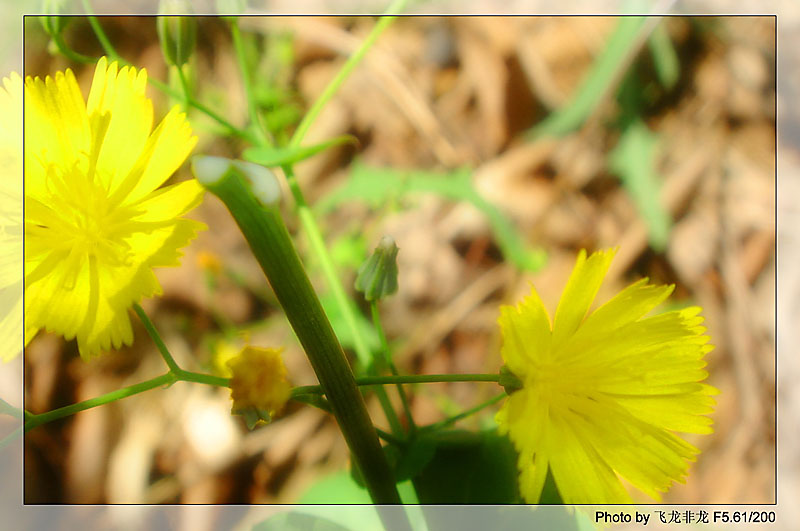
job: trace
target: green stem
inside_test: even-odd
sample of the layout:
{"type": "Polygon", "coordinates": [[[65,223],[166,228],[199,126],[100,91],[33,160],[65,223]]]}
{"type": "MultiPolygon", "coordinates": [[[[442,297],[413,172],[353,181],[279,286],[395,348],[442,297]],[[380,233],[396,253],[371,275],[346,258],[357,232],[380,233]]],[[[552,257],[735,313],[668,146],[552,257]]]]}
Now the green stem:
{"type": "Polygon", "coordinates": [[[401,502],[391,471],[344,353],[323,310],[294,247],[279,210],[280,188],[274,176],[262,166],[211,157],[195,157],[192,168],[201,183],[223,201],[243,233],[253,253],[263,270],[313,367],[356,463],[364,476],[365,484],[375,504],[397,504],[401,502]]]}
{"type": "MultiPolygon", "coordinates": [[[[477,374],[441,374],[382,376],[363,376],[355,378],[355,382],[359,386],[394,384],[440,383],[445,382],[492,382],[497,383],[499,380],[499,374],[485,373],[477,374]]],[[[292,389],[292,396],[304,394],[323,394],[325,390],[319,385],[310,385],[306,386],[297,386],[292,389]]]]}
{"type": "Polygon", "coordinates": [[[149,380],[116,390],[97,397],[49,411],[45,413],[33,415],[25,422],[24,427],[26,432],[40,425],[92,408],[118,400],[162,386],[174,383],[177,379],[173,373],[167,371],[167,373],[149,380]]]}
{"type": "Polygon", "coordinates": [[[176,376],[179,381],[194,382],[219,387],[230,387],[230,379],[207,374],[192,372],[181,369],[176,376]]]}
{"type": "Polygon", "coordinates": [[[379,437],[389,443],[399,447],[403,447],[407,444],[405,440],[396,437],[391,434],[384,431],[376,427],[376,431],[379,437]]]}
{"type": "MultiPolygon", "coordinates": [[[[371,355],[359,329],[350,301],[345,292],[326,247],[319,228],[299,186],[292,167],[284,164],[283,170],[295,202],[298,216],[309,241],[312,250],[321,266],[327,284],[353,338],[354,349],[361,365],[367,367],[371,362],[371,355]]],[[[395,17],[387,16],[380,19],[368,36],[346,62],[303,118],[294,133],[289,143],[290,148],[299,146],[308,130],[326,105],[352,71],[360,62],[379,36],[391,23],[395,17]]],[[[398,13],[403,9],[407,0],[395,0],[386,11],[390,15],[398,13]]]]}
{"type": "MultiPolygon", "coordinates": [[[[393,376],[399,375],[396,367],[390,355],[390,351],[383,326],[381,320],[377,305],[377,301],[372,300],[370,305],[374,326],[378,333],[381,346],[382,356],[384,361],[388,366],[393,376]]],[[[416,429],[416,427],[405,390],[402,384],[398,383],[397,388],[406,416],[408,420],[411,433],[413,434],[416,429]]]]}
{"type": "MultiPolygon", "coordinates": [[[[382,16],[370,33],[355,52],[351,55],[306,114],[297,128],[289,144],[290,148],[299,146],[303,138],[322,110],[354,69],[358,65],[380,35],[393,21],[397,17],[391,16],[382,16]]],[[[407,0],[395,0],[386,11],[386,15],[393,15],[402,11],[407,0]]]]}
{"type": "Polygon", "coordinates": [[[504,392],[503,392],[480,404],[461,413],[436,423],[425,426],[420,430],[425,432],[436,431],[449,426],[460,420],[476,413],[487,407],[488,407],[498,402],[508,395],[504,392]]]}
{"type": "Polygon", "coordinates": [[[97,18],[92,15],[93,9],[89,0],[83,0],[84,8],[87,14],[87,18],[97,38],[106,54],[110,57],[112,61],[115,60],[122,62],[121,57],[117,52],[105,33],[97,18]]]}
{"type": "Polygon", "coordinates": [[[248,111],[251,124],[255,129],[258,140],[257,145],[264,145],[268,144],[267,139],[263,125],[258,113],[258,107],[255,97],[252,85],[252,80],[247,60],[241,33],[238,23],[238,17],[231,17],[229,21],[234,48],[241,76],[248,105],[248,111]]]}
{"type": "Polygon", "coordinates": [[[190,90],[189,85],[183,70],[183,65],[178,66],[173,66],[177,71],[182,90],[183,92],[184,108],[187,109],[189,108],[189,102],[191,98],[190,90]]]}
{"type": "Polygon", "coordinates": [[[171,372],[177,376],[182,370],[178,365],[168,350],[155,327],[147,315],[138,303],[134,303],[134,310],[142,322],[146,330],[154,342],[169,368],[171,372]]]}
{"type": "Polygon", "coordinates": [[[53,41],[56,45],[60,53],[61,53],[67,58],[77,63],[90,64],[96,63],[96,59],[79,53],[73,50],[67,46],[63,39],[63,35],[60,33],[55,33],[51,36],[53,41]]]}
{"type": "MultiPolygon", "coordinates": [[[[307,236],[311,248],[319,263],[327,282],[329,288],[353,339],[353,347],[361,367],[369,367],[372,363],[372,356],[359,328],[353,308],[336,271],[335,267],[326,247],[318,225],[314,219],[310,208],[305,200],[295,177],[291,166],[285,165],[283,169],[295,199],[299,218],[307,236]]],[[[393,431],[398,435],[402,432],[402,427],[384,389],[378,388],[376,393],[385,415],[393,431]]]]}

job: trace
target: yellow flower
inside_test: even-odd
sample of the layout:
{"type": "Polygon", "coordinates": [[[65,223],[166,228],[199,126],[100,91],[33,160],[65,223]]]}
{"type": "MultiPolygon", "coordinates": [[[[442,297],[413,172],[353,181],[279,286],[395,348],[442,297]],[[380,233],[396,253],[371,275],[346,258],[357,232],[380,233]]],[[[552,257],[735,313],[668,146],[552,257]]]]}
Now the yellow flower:
{"type": "Polygon", "coordinates": [[[153,131],[153,104],[145,95],[147,71],[118,66],[101,58],[97,65],[86,104],[71,70],[44,79],[27,77],[25,84],[25,258],[26,344],[40,328],[77,340],[81,355],[86,358],[107,349],[130,345],[133,339],[128,309],[143,298],[162,293],[152,267],[177,265],[183,248],[205,225],[180,217],[200,203],[203,188],[194,180],[159,188],[181,165],[196,143],[184,114],[174,107],[153,131]]]}
{"type": "Polygon", "coordinates": [[[502,356],[511,372],[521,380],[524,388],[512,393],[496,416],[501,432],[508,434],[519,453],[520,490],[527,503],[538,503],[549,470],[564,504],[631,503],[631,498],[618,477],[622,477],[656,500],[676,481],[683,481],[691,462],[700,451],[672,432],[710,434],[712,421],[706,415],[713,412],[715,388],[701,382],[706,379],[704,355],[711,350],[698,306],[648,317],[644,316],[668,297],[674,287],[649,285],[646,278],[634,283],[587,316],[589,310],[616,250],[593,253],[588,259],[582,250],[561,298],[552,323],[535,289],[517,307],[503,306],[499,320],[503,337],[502,356]]]}
{"type": "Polygon", "coordinates": [[[232,414],[242,414],[251,429],[259,421],[268,422],[283,409],[290,396],[291,386],[287,378],[287,372],[280,355],[280,350],[246,346],[236,358],[229,360],[227,364],[233,374],[230,380],[231,392],[231,397],[233,401],[232,414]]]}
{"type": "Polygon", "coordinates": [[[9,78],[3,78],[0,90],[0,170],[3,174],[0,178],[0,360],[9,361],[19,353],[21,348],[23,274],[21,264],[23,244],[22,233],[22,140],[23,84],[19,74],[12,73],[9,78]]]}

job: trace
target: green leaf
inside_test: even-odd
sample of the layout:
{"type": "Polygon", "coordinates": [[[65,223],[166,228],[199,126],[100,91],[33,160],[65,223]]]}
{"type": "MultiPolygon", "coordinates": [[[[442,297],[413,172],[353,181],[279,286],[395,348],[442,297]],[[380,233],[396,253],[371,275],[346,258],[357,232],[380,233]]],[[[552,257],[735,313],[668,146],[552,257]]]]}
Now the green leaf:
{"type": "Polygon", "coordinates": [[[508,504],[519,503],[517,460],[517,454],[508,438],[500,435],[494,430],[479,433],[457,430],[456,431],[440,432],[432,436],[436,443],[435,454],[417,477],[413,481],[421,504],[508,504]]]}
{"type": "Polygon", "coordinates": [[[511,221],[496,207],[486,200],[474,189],[471,179],[471,169],[463,168],[447,173],[430,172],[415,170],[408,171],[371,167],[357,161],[353,165],[350,177],[343,185],[319,202],[318,207],[323,213],[330,211],[343,203],[354,200],[362,201],[372,208],[379,208],[390,202],[415,193],[432,193],[450,200],[470,203],[486,217],[496,241],[505,258],[511,261],[521,270],[534,271],[541,269],[545,263],[546,255],[542,249],[529,249],[511,221]]]}
{"type": "Polygon", "coordinates": [[[420,474],[433,458],[436,452],[438,442],[432,435],[426,435],[415,438],[408,446],[401,448],[394,445],[385,446],[384,450],[387,455],[387,459],[394,470],[396,479],[400,481],[408,479],[412,479],[420,474]]]}
{"type": "Polygon", "coordinates": [[[546,136],[561,136],[579,128],[591,114],[596,106],[606,94],[624,66],[631,48],[635,43],[647,17],[624,16],[620,19],[604,50],[592,65],[590,70],[571,99],[566,105],[552,113],[530,131],[530,135],[535,138],[546,136]]]}
{"type": "Polygon", "coordinates": [[[662,21],[654,30],[648,41],[648,45],[652,55],[656,72],[660,82],[665,88],[670,89],[674,87],[678,80],[680,73],[680,66],[678,56],[662,21]]]}
{"type": "Polygon", "coordinates": [[[243,156],[244,159],[267,167],[273,167],[294,164],[329,148],[346,143],[357,143],[357,139],[351,135],[342,135],[312,146],[283,147],[270,147],[262,146],[249,148],[244,151],[243,156]]]}
{"type": "Polygon", "coordinates": [[[618,143],[609,156],[609,166],[611,171],[620,177],[625,188],[635,203],[640,214],[647,224],[650,244],[654,250],[661,252],[665,249],[668,241],[672,219],[660,203],[660,178],[655,169],[656,155],[658,139],[641,120],[636,119],[624,130],[618,143]]]}
{"type": "MultiPolygon", "coordinates": [[[[367,491],[354,480],[349,471],[343,470],[315,482],[301,497],[298,503],[303,504],[372,504],[371,500],[367,491]]],[[[413,486],[408,480],[397,484],[402,503],[419,504],[413,486]]]]}
{"type": "Polygon", "coordinates": [[[316,482],[301,496],[299,503],[304,504],[370,504],[371,500],[369,495],[365,488],[357,483],[351,476],[347,470],[335,473],[316,482]]]}

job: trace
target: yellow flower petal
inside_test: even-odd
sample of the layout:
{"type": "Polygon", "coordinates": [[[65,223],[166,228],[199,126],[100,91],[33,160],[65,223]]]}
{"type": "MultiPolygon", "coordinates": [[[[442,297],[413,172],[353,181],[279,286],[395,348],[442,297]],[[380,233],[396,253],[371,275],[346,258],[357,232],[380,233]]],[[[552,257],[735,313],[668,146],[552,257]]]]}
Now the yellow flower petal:
{"type": "Polygon", "coordinates": [[[502,307],[499,322],[504,339],[502,355],[510,370],[519,377],[525,377],[528,369],[537,357],[549,352],[551,339],[550,322],[547,312],[536,290],[532,288],[531,294],[523,299],[519,306],[515,307],[508,306],[502,307]]]}
{"type": "Polygon", "coordinates": [[[561,344],[564,340],[574,333],[583,320],[600,287],[603,278],[606,273],[616,251],[612,249],[594,253],[587,259],[585,250],[580,251],[576,264],[565,288],[555,313],[553,328],[553,343],[554,347],[561,344]]]}
{"type": "Polygon", "coordinates": [[[25,249],[26,343],[39,328],[54,332],[68,339],[76,337],[81,355],[86,357],[133,342],[128,309],[143,298],[162,293],[152,267],[177,265],[183,248],[205,225],[180,217],[201,202],[202,189],[194,180],[156,190],[183,161],[196,143],[183,114],[173,110],[152,133],[152,103],[145,97],[146,73],[130,67],[119,68],[103,59],[98,62],[87,106],[81,95],[71,70],[53,77],[26,79],[26,190],[25,249]]]}
{"type": "Polygon", "coordinates": [[[698,450],[672,432],[710,433],[715,389],[703,382],[707,377],[704,356],[712,349],[698,307],[644,317],[671,293],[673,286],[649,286],[645,279],[631,285],[587,317],[587,313],[615,252],[607,251],[588,256],[581,252],[555,315],[551,341],[546,312],[534,292],[515,307],[502,307],[499,322],[503,336],[502,356],[511,371],[523,380],[523,388],[513,393],[496,416],[501,433],[507,433],[519,453],[520,489],[526,501],[537,504],[549,469],[564,503],[627,503],[631,500],[618,477],[622,477],[656,500],[676,481],[683,481],[698,450]]]}
{"type": "Polygon", "coordinates": [[[18,74],[13,73],[7,78],[3,78],[0,90],[0,178],[0,360],[10,361],[21,351],[22,339],[22,311],[23,277],[21,263],[23,244],[22,230],[23,220],[22,162],[23,158],[23,82],[18,74]]]}

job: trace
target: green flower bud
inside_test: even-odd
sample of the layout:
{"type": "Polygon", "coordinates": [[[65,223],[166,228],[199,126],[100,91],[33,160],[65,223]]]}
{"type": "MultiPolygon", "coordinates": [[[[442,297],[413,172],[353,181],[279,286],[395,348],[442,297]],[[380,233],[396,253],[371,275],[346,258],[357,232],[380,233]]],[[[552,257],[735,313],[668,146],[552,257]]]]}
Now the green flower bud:
{"type": "Polygon", "coordinates": [[[398,271],[396,260],[398,249],[393,238],[389,236],[383,236],[370,257],[359,268],[355,282],[355,290],[364,293],[365,299],[369,301],[378,300],[396,292],[398,287],[397,279],[398,271]]]}
{"type": "Polygon", "coordinates": [[[191,3],[178,0],[162,0],[159,11],[163,16],[157,16],[157,30],[162,50],[167,63],[180,67],[184,65],[189,59],[194,50],[197,34],[197,22],[195,17],[185,16],[174,16],[183,13],[188,13],[191,9],[191,3]]]}

